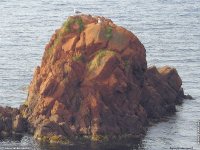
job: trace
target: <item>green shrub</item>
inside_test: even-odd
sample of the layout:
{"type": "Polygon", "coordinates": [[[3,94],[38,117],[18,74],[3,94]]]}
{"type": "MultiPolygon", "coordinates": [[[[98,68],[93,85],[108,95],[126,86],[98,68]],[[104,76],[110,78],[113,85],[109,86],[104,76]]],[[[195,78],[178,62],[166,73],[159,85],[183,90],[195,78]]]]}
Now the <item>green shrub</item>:
{"type": "Polygon", "coordinates": [[[63,27],[65,32],[70,33],[71,31],[71,25],[75,24],[79,25],[79,29],[78,32],[80,33],[82,30],[83,32],[84,26],[83,22],[81,18],[73,18],[71,17],[67,19],[68,20],[63,23],[63,27]]]}
{"type": "Polygon", "coordinates": [[[113,30],[111,26],[107,26],[109,27],[106,27],[105,31],[105,35],[107,39],[111,39],[112,37],[112,30],[113,30]]]}
{"type": "Polygon", "coordinates": [[[77,55],[73,56],[72,60],[75,61],[80,61],[84,62],[85,61],[85,57],[84,56],[80,54],[81,55],[77,55]]]}
{"type": "Polygon", "coordinates": [[[108,137],[109,136],[103,135],[93,135],[91,138],[91,140],[95,142],[99,142],[104,141],[104,142],[109,140],[108,137]]]}
{"type": "Polygon", "coordinates": [[[97,68],[104,63],[103,58],[106,56],[112,56],[116,54],[114,51],[108,50],[100,50],[95,53],[95,57],[93,59],[88,65],[88,70],[91,71],[97,68]]]}
{"type": "Polygon", "coordinates": [[[79,25],[78,33],[79,31],[79,33],[84,29],[84,25],[82,19],[80,18],[74,18],[70,17],[67,19],[68,20],[64,22],[60,30],[57,32],[56,37],[53,43],[49,49],[48,50],[48,54],[50,54],[56,46],[60,44],[62,40],[63,36],[63,34],[68,33],[72,32],[71,31],[71,25],[75,24],[79,25]]]}
{"type": "Polygon", "coordinates": [[[49,137],[49,142],[51,143],[55,143],[66,144],[70,144],[70,142],[68,138],[60,136],[61,135],[54,135],[49,137]]]}
{"type": "Polygon", "coordinates": [[[49,55],[57,45],[59,45],[62,39],[60,38],[62,38],[59,34],[58,32],[57,35],[57,36],[50,48],[48,49],[49,55]]]}
{"type": "Polygon", "coordinates": [[[83,31],[84,27],[84,26],[83,22],[81,18],[79,18],[75,20],[75,24],[76,22],[79,26],[79,33],[83,31]]]}

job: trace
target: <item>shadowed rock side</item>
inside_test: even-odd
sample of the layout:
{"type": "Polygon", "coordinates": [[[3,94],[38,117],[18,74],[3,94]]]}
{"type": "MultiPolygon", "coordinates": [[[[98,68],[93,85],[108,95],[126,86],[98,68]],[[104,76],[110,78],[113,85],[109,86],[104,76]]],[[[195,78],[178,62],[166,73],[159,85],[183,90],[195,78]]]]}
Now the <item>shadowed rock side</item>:
{"type": "Polygon", "coordinates": [[[122,27],[115,25],[111,20],[100,17],[101,23],[98,23],[98,17],[93,17],[89,15],[82,15],[78,16],[73,16],[69,17],[62,27],[55,32],[46,48],[43,56],[41,65],[36,68],[33,79],[29,87],[28,98],[24,105],[20,106],[20,114],[28,123],[28,131],[33,134],[35,138],[43,141],[61,143],[68,143],[77,140],[86,139],[96,141],[115,139],[120,139],[126,137],[141,137],[144,133],[149,119],[159,119],[168,114],[175,112],[175,104],[180,104],[184,96],[181,86],[182,82],[176,70],[166,66],[162,68],[151,67],[147,69],[146,55],[145,48],[134,34],[122,27]]]}

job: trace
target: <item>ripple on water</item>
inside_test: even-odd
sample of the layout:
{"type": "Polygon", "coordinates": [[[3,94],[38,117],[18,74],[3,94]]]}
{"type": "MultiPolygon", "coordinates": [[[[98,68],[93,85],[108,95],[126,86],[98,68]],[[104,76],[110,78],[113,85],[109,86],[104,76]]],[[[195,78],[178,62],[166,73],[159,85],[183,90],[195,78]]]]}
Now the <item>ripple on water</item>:
{"type": "Polygon", "coordinates": [[[130,0],[132,1],[123,0],[119,1],[115,0],[110,0],[106,1],[102,0],[71,0],[67,1],[63,0],[52,1],[48,0],[19,0],[21,1],[13,0],[9,1],[5,0],[1,0],[0,3],[0,86],[0,105],[18,106],[23,103],[27,96],[27,91],[23,91],[23,87],[27,87],[32,78],[34,67],[40,64],[41,59],[45,45],[49,40],[55,29],[58,28],[66,17],[73,14],[73,8],[75,7],[83,12],[98,15],[102,15],[110,18],[116,23],[134,32],[145,46],[147,51],[147,57],[148,65],[162,66],[167,65],[174,66],[178,71],[183,80],[183,85],[185,92],[191,94],[196,100],[187,101],[181,106],[177,106],[178,112],[173,116],[169,117],[168,121],[159,123],[149,128],[146,136],[142,141],[134,143],[130,145],[105,146],[92,144],[88,145],[61,147],[44,145],[40,145],[30,137],[26,136],[18,141],[13,140],[0,142],[1,146],[13,146],[22,147],[27,145],[29,148],[38,150],[53,149],[98,149],[137,149],[154,150],[167,149],[178,146],[193,147],[196,149],[200,149],[196,141],[197,135],[196,129],[197,129],[196,123],[200,118],[200,113],[199,109],[200,103],[200,63],[200,20],[200,0],[194,0],[190,1],[186,0],[130,0]]]}

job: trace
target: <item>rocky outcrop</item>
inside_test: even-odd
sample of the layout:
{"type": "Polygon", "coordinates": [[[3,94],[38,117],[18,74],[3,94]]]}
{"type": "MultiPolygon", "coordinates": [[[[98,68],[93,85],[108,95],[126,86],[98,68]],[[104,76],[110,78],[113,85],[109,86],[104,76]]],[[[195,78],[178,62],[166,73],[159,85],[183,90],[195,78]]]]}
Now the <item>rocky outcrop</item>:
{"type": "Polygon", "coordinates": [[[145,132],[149,119],[159,119],[164,116],[176,111],[175,105],[181,103],[184,96],[181,86],[182,82],[175,68],[165,67],[160,68],[152,67],[147,69],[146,55],[146,51],[143,45],[134,34],[122,27],[118,26],[108,19],[102,17],[94,17],[87,15],[70,16],[62,27],[55,32],[46,48],[43,56],[41,66],[36,67],[33,79],[29,87],[28,98],[24,105],[20,106],[20,111],[14,116],[13,127],[16,131],[24,131],[20,121],[24,119],[28,122],[27,129],[37,139],[49,142],[68,143],[75,140],[86,139],[95,141],[104,140],[108,140],[126,137],[141,137],[145,132]],[[102,21],[98,22],[98,18],[102,21]]]}
{"type": "Polygon", "coordinates": [[[26,120],[22,117],[18,109],[17,108],[5,107],[0,107],[0,136],[1,138],[10,137],[14,135],[21,134],[27,132],[27,124],[26,120]]]}

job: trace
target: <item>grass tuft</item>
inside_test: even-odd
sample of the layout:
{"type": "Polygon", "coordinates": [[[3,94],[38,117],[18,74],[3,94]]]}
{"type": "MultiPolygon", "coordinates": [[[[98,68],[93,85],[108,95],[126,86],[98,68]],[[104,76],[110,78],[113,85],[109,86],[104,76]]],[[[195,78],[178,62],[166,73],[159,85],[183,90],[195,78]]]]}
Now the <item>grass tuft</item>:
{"type": "Polygon", "coordinates": [[[71,17],[67,19],[68,20],[63,23],[63,27],[65,32],[68,33],[72,32],[73,30],[72,26],[74,25],[78,25],[78,31],[79,33],[83,31],[84,27],[84,26],[83,22],[81,18],[73,18],[71,17]]]}
{"type": "Polygon", "coordinates": [[[84,56],[80,54],[78,55],[73,56],[72,60],[75,61],[80,61],[84,62],[84,56]]]}
{"type": "Polygon", "coordinates": [[[115,52],[110,50],[107,50],[103,49],[105,50],[100,50],[96,52],[95,56],[92,61],[88,64],[88,70],[90,71],[94,70],[100,66],[101,65],[105,63],[103,60],[103,59],[105,56],[109,56],[112,55],[112,56],[116,54],[115,52]]]}
{"type": "Polygon", "coordinates": [[[107,26],[109,27],[106,27],[105,31],[105,35],[107,39],[111,39],[112,37],[112,30],[113,30],[111,26],[107,26]]]}
{"type": "Polygon", "coordinates": [[[84,28],[84,26],[83,22],[81,18],[74,18],[70,17],[67,19],[68,20],[64,22],[61,28],[58,32],[57,34],[56,32],[56,37],[53,43],[48,50],[49,55],[51,52],[52,54],[53,49],[56,48],[57,45],[61,44],[62,39],[64,34],[72,32],[74,30],[73,27],[73,26],[77,26],[78,28],[79,29],[74,29],[78,31],[78,33],[82,32],[84,28]]]}

